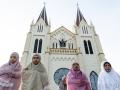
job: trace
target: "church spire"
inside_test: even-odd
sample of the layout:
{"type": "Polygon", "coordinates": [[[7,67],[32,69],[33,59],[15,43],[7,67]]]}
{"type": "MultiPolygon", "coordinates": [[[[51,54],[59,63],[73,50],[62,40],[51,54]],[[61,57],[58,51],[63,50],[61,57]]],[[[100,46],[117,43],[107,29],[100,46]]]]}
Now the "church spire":
{"type": "Polygon", "coordinates": [[[45,5],[44,6],[37,20],[37,23],[41,17],[45,22],[47,26],[48,24],[47,15],[45,5]]]}
{"type": "Polygon", "coordinates": [[[76,20],[76,24],[78,27],[82,19],[86,22],[86,21],[80,10],[78,6],[78,3],[77,6],[77,15],[76,20]]]}

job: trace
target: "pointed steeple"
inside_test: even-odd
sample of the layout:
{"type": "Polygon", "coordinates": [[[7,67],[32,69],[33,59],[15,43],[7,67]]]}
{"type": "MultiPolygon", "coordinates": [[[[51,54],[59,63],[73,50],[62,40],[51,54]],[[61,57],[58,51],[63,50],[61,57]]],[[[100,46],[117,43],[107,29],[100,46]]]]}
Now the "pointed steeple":
{"type": "Polygon", "coordinates": [[[45,22],[47,26],[48,24],[47,15],[45,6],[44,6],[37,20],[37,23],[41,17],[45,22]]]}
{"type": "Polygon", "coordinates": [[[86,21],[79,8],[77,4],[77,15],[76,20],[76,24],[78,27],[82,19],[86,22],[86,21]]]}

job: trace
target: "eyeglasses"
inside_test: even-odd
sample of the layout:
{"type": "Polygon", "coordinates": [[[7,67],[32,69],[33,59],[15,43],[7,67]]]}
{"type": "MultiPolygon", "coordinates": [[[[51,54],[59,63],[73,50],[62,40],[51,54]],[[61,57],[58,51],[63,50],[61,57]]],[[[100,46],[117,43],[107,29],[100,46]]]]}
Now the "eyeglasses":
{"type": "Polygon", "coordinates": [[[39,59],[39,57],[33,57],[33,59],[39,59]]]}

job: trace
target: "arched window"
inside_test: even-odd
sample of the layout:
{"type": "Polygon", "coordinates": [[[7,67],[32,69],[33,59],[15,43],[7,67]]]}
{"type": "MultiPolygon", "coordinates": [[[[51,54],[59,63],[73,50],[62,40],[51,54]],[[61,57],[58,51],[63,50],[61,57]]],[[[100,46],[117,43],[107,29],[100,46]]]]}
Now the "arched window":
{"type": "Polygon", "coordinates": [[[57,42],[56,44],[56,49],[57,47],[57,42]]]}
{"type": "Polygon", "coordinates": [[[42,32],[43,30],[43,24],[42,26],[42,32]]]}
{"type": "Polygon", "coordinates": [[[39,32],[40,28],[39,24],[38,27],[37,32],[39,32]]]}
{"type": "Polygon", "coordinates": [[[38,25],[38,29],[39,31],[39,27],[38,25]]]}
{"type": "Polygon", "coordinates": [[[85,27],[84,25],[84,29],[85,31],[85,27]]]}
{"type": "Polygon", "coordinates": [[[40,39],[39,42],[38,53],[41,53],[42,45],[42,39],[40,39]]]}
{"type": "Polygon", "coordinates": [[[88,30],[86,30],[86,31],[88,35],[88,30]]]}
{"type": "Polygon", "coordinates": [[[40,25],[40,31],[41,29],[41,23],[40,25]]]}
{"type": "Polygon", "coordinates": [[[96,72],[92,71],[90,74],[90,78],[91,86],[92,90],[98,90],[97,87],[98,76],[96,72]]]}
{"type": "Polygon", "coordinates": [[[69,70],[68,68],[60,68],[56,70],[54,74],[54,80],[57,85],[59,85],[60,81],[61,79],[62,81],[62,77],[68,75],[66,74],[70,71],[69,70]]]}
{"type": "Polygon", "coordinates": [[[34,48],[33,53],[37,53],[38,41],[38,39],[36,39],[34,44],[34,48]]]}
{"type": "Polygon", "coordinates": [[[93,54],[93,50],[92,47],[91,42],[92,41],[88,40],[88,44],[90,52],[90,54],[93,54]]]}
{"type": "Polygon", "coordinates": [[[83,26],[82,29],[83,31],[83,26]]]}
{"type": "Polygon", "coordinates": [[[68,43],[68,47],[70,50],[70,43],[68,43]]]}
{"type": "Polygon", "coordinates": [[[42,32],[43,30],[43,25],[39,24],[41,25],[38,25],[38,28],[37,32],[42,32]]]}
{"type": "Polygon", "coordinates": [[[72,50],[73,48],[73,42],[72,44],[72,50]]]}
{"type": "Polygon", "coordinates": [[[53,49],[54,47],[54,42],[53,44],[53,49]]]}
{"type": "Polygon", "coordinates": [[[83,35],[84,33],[84,28],[82,27],[83,35]]]}
{"type": "Polygon", "coordinates": [[[84,40],[84,46],[86,55],[87,54],[89,54],[87,42],[88,41],[84,40]]]}

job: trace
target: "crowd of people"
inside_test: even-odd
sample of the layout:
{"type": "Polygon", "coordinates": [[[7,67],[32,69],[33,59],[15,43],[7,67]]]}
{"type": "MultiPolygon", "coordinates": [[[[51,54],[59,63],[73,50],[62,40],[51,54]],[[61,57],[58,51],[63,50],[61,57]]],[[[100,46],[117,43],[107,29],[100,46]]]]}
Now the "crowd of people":
{"type": "MultiPolygon", "coordinates": [[[[32,61],[26,68],[22,69],[22,68],[19,61],[19,55],[17,52],[13,52],[10,56],[9,62],[5,64],[0,67],[0,90],[20,90],[20,84],[21,86],[21,90],[50,90],[48,76],[46,70],[44,66],[41,62],[41,56],[38,54],[34,54],[32,58],[32,61]]],[[[66,76],[63,76],[59,84],[59,90],[92,90],[91,85],[85,73],[82,73],[84,72],[80,70],[80,66],[79,63],[76,62],[71,65],[71,68],[66,76]]],[[[97,83],[98,90],[120,90],[120,77],[118,73],[113,70],[112,65],[107,61],[103,61],[101,64],[101,71],[98,78],[98,85],[97,83]]]]}

